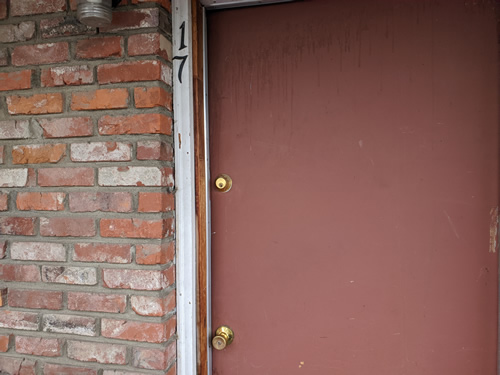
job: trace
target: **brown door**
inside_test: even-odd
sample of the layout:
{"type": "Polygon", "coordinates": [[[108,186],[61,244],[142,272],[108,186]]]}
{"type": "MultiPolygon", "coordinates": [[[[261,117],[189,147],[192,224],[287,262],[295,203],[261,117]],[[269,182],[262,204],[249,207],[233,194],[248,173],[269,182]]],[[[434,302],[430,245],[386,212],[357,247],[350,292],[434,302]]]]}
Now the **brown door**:
{"type": "Polygon", "coordinates": [[[497,311],[497,253],[490,241],[490,210],[498,205],[498,66],[495,9],[487,1],[336,1],[318,0],[213,12],[208,17],[210,144],[212,181],[223,172],[233,179],[232,189],[225,194],[212,187],[213,328],[226,324],[235,331],[235,341],[223,351],[213,352],[213,373],[217,375],[337,374],[342,375],[496,375],[497,311]]]}

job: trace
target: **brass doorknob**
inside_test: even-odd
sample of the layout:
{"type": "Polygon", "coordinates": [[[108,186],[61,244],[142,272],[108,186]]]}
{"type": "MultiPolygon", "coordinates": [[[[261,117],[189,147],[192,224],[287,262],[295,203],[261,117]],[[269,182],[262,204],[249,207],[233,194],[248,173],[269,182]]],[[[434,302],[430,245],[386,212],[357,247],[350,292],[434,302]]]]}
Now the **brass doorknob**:
{"type": "Polygon", "coordinates": [[[229,327],[225,326],[221,326],[216,330],[215,335],[212,340],[212,344],[215,349],[218,350],[222,350],[226,348],[227,346],[231,344],[234,338],[234,333],[229,327]]]}
{"type": "Polygon", "coordinates": [[[232,186],[232,181],[231,177],[225,174],[221,174],[216,178],[215,183],[215,185],[217,189],[221,192],[226,192],[230,190],[232,186]]]}

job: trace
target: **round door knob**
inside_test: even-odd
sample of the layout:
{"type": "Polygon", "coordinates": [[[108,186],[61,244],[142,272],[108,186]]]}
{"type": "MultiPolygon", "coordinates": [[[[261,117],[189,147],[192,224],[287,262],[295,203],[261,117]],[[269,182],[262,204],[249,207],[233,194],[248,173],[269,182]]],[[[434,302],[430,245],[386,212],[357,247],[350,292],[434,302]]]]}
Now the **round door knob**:
{"type": "Polygon", "coordinates": [[[232,181],[231,177],[225,174],[218,175],[215,181],[215,186],[219,192],[226,192],[230,190],[232,186],[232,181]]]}
{"type": "Polygon", "coordinates": [[[222,350],[226,348],[227,346],[231,344],[234,338],[234,333],[229,327],[225,326],[221,326],[216,330],[215,335],[212,340],[212,344],[215,350],[222,350]]]}

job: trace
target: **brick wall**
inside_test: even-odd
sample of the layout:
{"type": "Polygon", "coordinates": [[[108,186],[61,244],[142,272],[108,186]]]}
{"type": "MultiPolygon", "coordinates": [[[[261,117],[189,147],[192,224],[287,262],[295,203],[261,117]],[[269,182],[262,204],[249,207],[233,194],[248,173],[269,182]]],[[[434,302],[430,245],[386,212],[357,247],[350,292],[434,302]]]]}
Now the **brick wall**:
{"type": "Polygon", "coordinates": [[[76,0],[0,0],[0,374],[93,374],[175,374],[176,343],[174,243],[174,221],[171,68],[171,6],[169,0],[124,0],[114,12],[113,25],[99,30],[83,26],[76,21],[76,0]]]}

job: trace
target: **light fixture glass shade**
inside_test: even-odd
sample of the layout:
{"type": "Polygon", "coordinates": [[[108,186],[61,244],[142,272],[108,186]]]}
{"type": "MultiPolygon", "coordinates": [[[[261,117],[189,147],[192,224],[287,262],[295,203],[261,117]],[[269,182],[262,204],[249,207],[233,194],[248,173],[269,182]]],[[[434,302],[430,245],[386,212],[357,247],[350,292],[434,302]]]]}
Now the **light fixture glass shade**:
{"type": "Polygon", "coordinates": [[[106,26],[110,24],[112,20],[112,0],[79,0],[77,10],[77,17],[80,22],[88,26],[95,27],[102,27],[106,26]]]}

